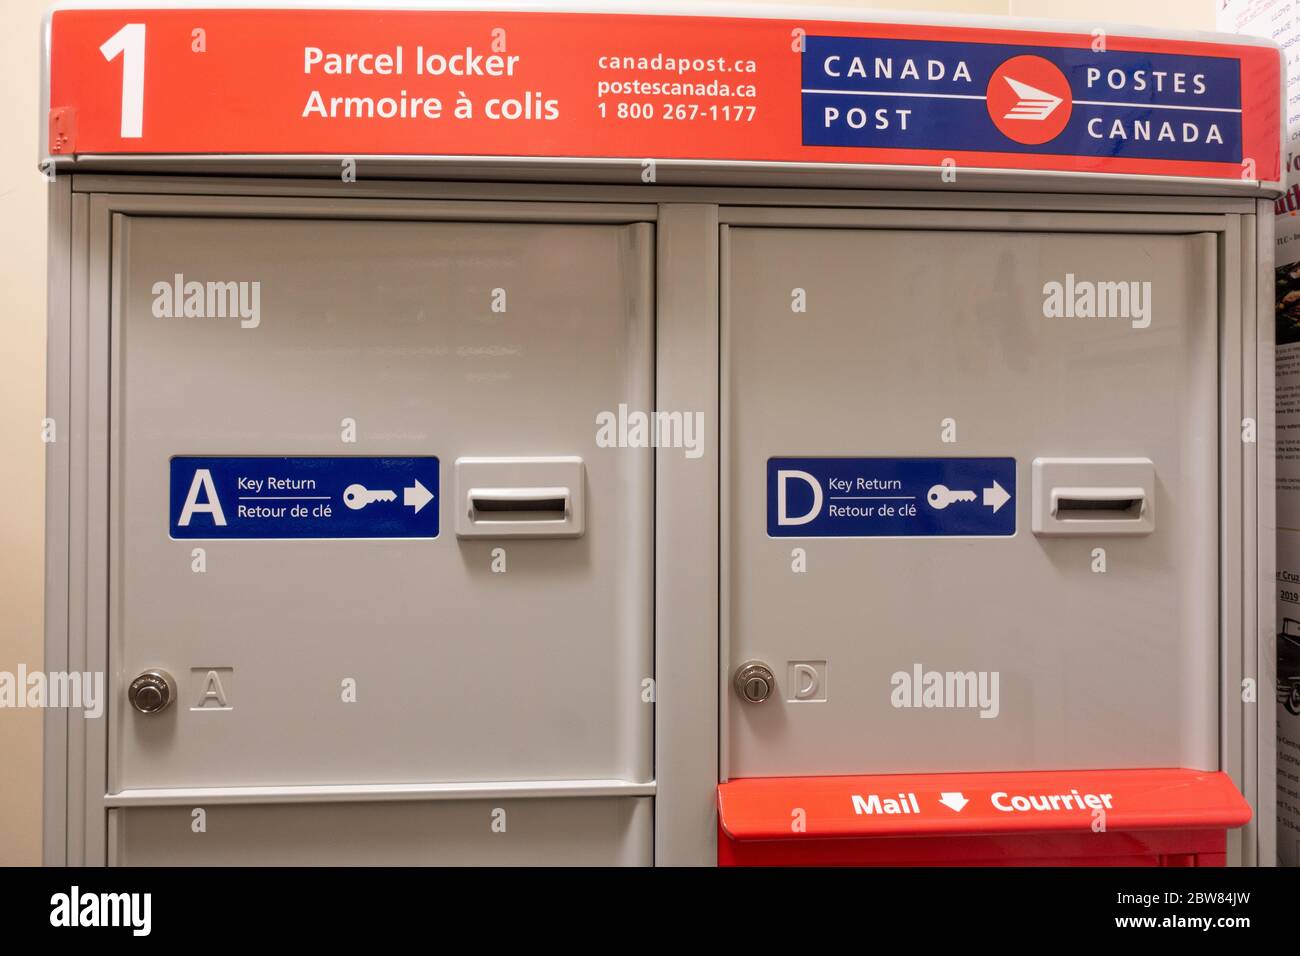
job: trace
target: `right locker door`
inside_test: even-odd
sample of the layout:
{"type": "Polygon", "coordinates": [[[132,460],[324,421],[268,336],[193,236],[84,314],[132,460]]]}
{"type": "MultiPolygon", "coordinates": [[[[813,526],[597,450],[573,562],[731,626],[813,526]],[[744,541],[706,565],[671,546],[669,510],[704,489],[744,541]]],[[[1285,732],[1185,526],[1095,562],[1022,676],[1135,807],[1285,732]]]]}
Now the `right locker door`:
{"type": "Polygon", "coordinates": [[[760,704],[728,682],[723,777],[1094,768],[1181,767],[1217,770],[1219,713],[1217,251],[1213,235],[1029,231],[965,225],[956,213],[952,229],[724,227],[722,240],[724,453],[722,491],[724,669],[729,677],[749,661],[769,668],[775,686],[760,704]]]}

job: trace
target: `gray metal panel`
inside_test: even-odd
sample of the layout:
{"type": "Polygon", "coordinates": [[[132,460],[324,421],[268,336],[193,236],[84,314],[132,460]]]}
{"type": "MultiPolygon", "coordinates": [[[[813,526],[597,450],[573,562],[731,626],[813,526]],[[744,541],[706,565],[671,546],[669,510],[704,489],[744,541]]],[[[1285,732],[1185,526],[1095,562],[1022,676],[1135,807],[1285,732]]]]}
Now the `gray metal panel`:
{"type": "Polygon", "coordinates": [[[662,865],[713,865],[716,861],[717,734],[709,732],[717,723],[717,621],[718,497],[717,420],[718,317],[717,208],[710,205],[668,204],[661,207],[658,220],[656,408],[662,411],[703,414],[702,456],[691,460],[680,449],[659,449],[656,458],[656,780],[656,863],[662,865]]]}
{"type": "MultiPolygon", "coordinates": [[[[105,615],[103,607],[107,537],[101,524],[107,469],[107,390],[108,221],[93,214],[93,200],[75,195],[72,205],[71,231],[73,251],[67,365],[69,370],[68,417],[64,433],[69,444],[68,487],[65,501],[47,501],[47,508],[66,507],[68,515],[67,616],[67,670],[104,673],[103,655],[105,615]]],[[[105,859],[101,839],[103,814],[97,803],[104,786],[105,755],[102,730],[106,717],[67,720],[67,757],[66,856],[69,864],[103,865],[105,859]]]]}
{"type": "MultiPolygon", "coordinates": [[[[63,435],[68,444],[68,494],[64,501],[47,500],[47,509],[64,507],[68,515],[67,612],[67,645],[64,660],[69,671],[84,668],[87,637],[85,616],[86,566],[88,541],[85,534],[87,450],[88,439],[85,422],[87,361],[86,344],[90,308],[89,287],[94,261],[90,245],[90,198],[74,195],[70,221],[72,254],[70,309],[68,323],[68,411],[63,435]]],[[[84,862],[83,815],[87,800],[85,720],[66,722],[66,770],[68,791],[65,812],[66,833],[64,841],[68,864],[84,862]]]]}
{"type": "MultiPolygon", "coordinates": [[[[109,521],[110,404],[109,399],[111,351],[110,335],[113,285],[110,245],[111,219],[97,211],[93,200],[88,217],[90,267],[88,272],[85,340],[85,384],[84,557],[84,643],[81,664],[73,663],[72,669],[104,674],[105,693],[111,700],[113,681],[108,659],[110,550],[109,521]]],[[[103,794],[107,778],[108,726],[112,707],[107,700],[103,718],[79,721],[80,744],[84,749],[85,787],[96,796],[103,794]]],[[[86,863],[104,866],[105,815],[97,800],[90,800],[84,808],[82,830],[86,863]]]]}
{"type": "Polygon", "coordinates": [[[119,217],[118,380],[113,538],[120,549],[114,585],[111,790],[142,787],[582,778],[651,779],[651,712],[639,700],[640,682],[650,674],[651,451],[600,448],[595,443],[595,414],[624,402],[649,407],[652,267],[650,226],[138,218],[119,217]],[[167,460],[173,454],[438,454],[446,476],[455,457],[578,454],[587,461],[590,530],[575,541],[456,541],[447,494],[441,494],[443,536],[433,542],[175,542],[166,538],[167,460]],[[159,320],[150,313],[152,284],[176,273],[262,281],[264,320],[254,331],[211,320],[159,320]],[[136,672],[159,664],[181,680],[180,705],[158,718],[142,718],[127,708],[121,688],[136,672]],[[189,711],[191,668],[234,667],[231,710],[212,714],[189,711]],[[339,424],[346,416],[359,422],[356,445],[339,443],[339,424]],[[509,313],[491,314],[492,288],[508,288],[509,313]],[[190,572],[192,546],[207,548],[208,573],[190,572]],[[357,680],[358,704],[340,703],[340,679],[357,680]],[[491,573],[492,549],[508,549],[508,574],[491,573]]]}
{"type": "MultiPolygon", "coordinates": [[[[1222,373],[1219,380],[1221,425],[1220,435],[1220,583],[1222,598],[1220,605],[1220,651],[1222,672],[1219,691],[1220,723],[1220,766],[1252,805],[1258,788],[1246,776],[1246,760],[1242,745],[1246,721],[1241,701],[1242,679],[1249,674],[1244,662],[1243,621],[1247,614],[1248,595],[1244,577],[1246,565],[1244,558],[1247,534],[1241,523],[1247,507],[1242,432],[1243,419],[1248,413],[1242,382],[1243,354],[1242,303],[1244,294],[1240,220],[1233,218],[1218,239],[1220,274],[1218,301],[1222,324],[1220,338],[1222,373]]],[[[1227,856],[1229,865],[1240,865],[1247,860],[1245,845],[1254,839],[1248,827],[1228,833],[1227,856]]]]}
{"type": "MultiPolygon", "coordinates": [[[[990,228],[993,213],[971,213],[934,232],[730,228],[725,272],[724,488],[731,496],[724,599],[729,601],[729,668],[750,657],[770,661],[782,689],[787,661],[827,660],[831,690],[826,703],[728,704],[729,773],[734,776],[1177,765],[1211,769],[1218,766],[1215,481],[1217,338],[1215,245],[1212,235],[1023,234],[1028,216],[1004,216],[1002,232],[963,233],[962,227],[990,228]],[[1013,540],[770,540],[765,533],[766,459],[772,456],[1015,456],[1019,463],[1019,533],[1013,540]],[[1033,456],[1153,458],[1163,529],[1142,539],[1037,540],[1028,532],[1028,465],[1033,456]],[[1091,277],[1152,279],[1158,312],[1152,328],[1042,318],[1042,284],[1076,270],[1091,277]],[[917,664],[940,670],[1001,672],[1001,716],[983,721],[971,712],[891,708],[891,674],[917,664]],[[1090,573],[1090,549],[1106,546],[1111,570],[1103,576],[1090,573]],[[791,574],[791,547],[807,549],[809,572],[791,574]],[[940,421],[957,418],[959,443],[940,443],[940,421]],[[807,289],[808,314],[791,314],[791,290],[807,289]]],[[[1058,218],[1057,232],[1097,226],[1096,217],[1058,218]]]]}
{"type": "MultiPolygon", "coordinates": [[[[263,220],[275,218],[392,221],[406,220],[424,221],[429,219],[433,209],[428,202],[421,200],[351,198],[343,194],[326,198],[306,197],[258,197],[235,195],[201,196],[163,195],[133,194],[97,197],[111,211],[143,215],[175,216],[179,215],[236,217],[263,220]]],[[[653,221],[658,207],[645,203],[566,203],[520,202],[504,203],[473,200],[446,200],[438,204],[436,218],[440,221],[587,223],[637,223],[653,221]]]]}
{"type": "Polygon", "coordinates": [[[546,779],[497,782],[475,782],[335,785],[303,784],[275,786],[223,786],[126,790],[106,795],[102,802],[109,807],[133,807],[274,804],[322,804],[494,800],[652,796],[657,792],[655,782],[639,783],[617,780],[582,779],[578,780],[546,779]]]}
{"type": "Polygon", "coordinates": [[[1242,676],[1236,685],[1225,685],[1224,698],[1239,709],[1241,728],[1238,744],[1241,753],[1242,793],[1256,810],[1255,817],[1240,830],[1242,865],[1259,866],[1258,823],[1260,800],[1259,754],[1256,742],[1259,736],[1259,707],[1243,704],[1245,684],[1250,681],[1258,688],[1259,601],[1259,512],[1258,359],[1256,287],[1249,265],[1257,261],[1255,245],[1256,231],[1253,217],[1241,217],[1238,234],[1240,255],[1237,265],[1240,281],[1239,318],[1241,343],[1240,384],[1242,399],[1242,419],[1238,432],[1242,473],[1242,512],[1239,518],[1242,530],[1242,613],[1239,655],[1242,676]],[[1256,423],[1256,440],[1246,443],[1244,430],[1247,420],[1256,423]]]}
{"type": "Polygon", "coordinates": [[[643,866],[652,863],[652,809],[650,797],[438,802],[211,806],[204,808],[207,832],[194,832],[194,808],[187,806],[118,808],[111,811],[112,863],[127,866],[233,866],[262,865],[643,866]]]}
{"type": "MultiPolygon", "coordinates": [[[[71,440],[69,429],[71,302],[73,268],[85,260],[73,251],[71,177],[61,177],[50,184],[48,206],[47,331],[47,381],[46,416],[54,421],[57,439],[46,446],[45,524],[44,667],[47,672],[67,671],[69,647],[69,468],[71,440]]],[[[44,713],[42,835],[44,864],[65,865],[67,861],[67,754],[68,712],[62,708],[48,708],[44,713]]]]}
{"type": "MultiPolygon", "coordinates": [[[[1257,201],[1250,198],[1108,193],[1083,195],[1051,192],[959,192],[928,182],[918,189],[870,189],[698,187],[640,183],[622,185],[435,181],[366,179],[345,183],[331,170],[328,178],[304,179],[213,176],[150,176],[122,173],[71,172],[74,191],[84,192],[246,196],[420,199],[505,202],[630,203],[690,203],[738,207],[746,204],[767,206],[885,208],[943,208],[1051,211],[1202,213],[1252,213],[1257,201]]],[[[742,215],[743,210],[723,208],[723,215],[742,215]]]]}
{"type": "Polygon", "coordinates": [[[1245,283],[1242,318],[1245,334],[1243,363],[1255,366],[1255,384],[1253,388],[1258,426],[1258,443],[1249,450],[1255,458],[1256,512],[1242,517],[1256,529],[1255,620],[1246,624],[1255,632],[1253,670],[1256,680],[1256,701],[1243,706],[1251,716],[1252,734],[1242,744],[1255,754],[1255,862],[1257,866],[1277,866],[1277,775],[1278,771],[1277,724],[1269,715],[1274,703],[1269,690],[1277,686],[1277,639],[1275,609],[1277,598],[1277,435],[1274,386],[1274,303],[1273,248],[1274,216],[1272,203],[1262,202],[1255,216],[1243,217],[1243,236],[1251,234],[1243,247],[1245,283]],[[1252,282],[1249,273],[1252,262],[1256,273],[1252,282]]]}
{"type": "Polygon", "coordinates": [[[732,323],[726,320],[732,310],[732,284],[725,278],[732,274],[732,227],[724,223],[719,228],[719,407],[718,441],[719,445],[719,552],[718,573],[719,603],[718,666],[716,693],[718,702],[718,778],[720,783],[728,781],[732,775],[731,749],[729,743],[733,703],[731,676],[733,671],[732,630],[733,614],[731,589],[728,585],[733,571],[732,557],[733,509],[730,505],[729,477],[732,473],[734,456],[727,417],[732,386],[731,363],[728,358],[732,349],[732,323]]]}
{"type": "Polygon", "coordinates": [[[1211,214],[1137,216],[1095,212],[1061,213],[1028,209],[1020,211],[939,208],[927,209],[873,209],[843,208],[814,210],[756,206],[723,210],[721,220],[731,225],[782,227],[855,228],[927,230],[984,230],[1013,229],[1019,232],[1065,233],[1089,232],[1102,233],[1198,232],[1215,231],[1224,228],[1224,216],[1211,214]]]}
{"type": "MultiPolygon", "coordinates": [[[[261,155],[164,156],[136,154],[111,156],[82,153],[71,159],[54,159],[61,172],[83,171],[162,175],[175,174],[197,176],[240,175],[337,178],[344,162],[354,162],[372,178],[515,183],[566,182],[603,185],[638,184],[646,171],[642,159],[518,158],[491,156],[459,157],[428,157],[284,155],[272,157],[261,155]]],[[[926,189],[945,181],[946,168],[891,165],[784,163],[742,163],[655,159],[656,183],[666,186],[844,189],[926,189]]],[[[1128,193],[1140,195],[1234,197],[1250,202],[1256,195],[1277,196],[1281,186],[1247,180],[1034,171],[1009,171],[964,167],[958,184],[947,187],[954,195],[968,190],[1022,193],[1029,178],[1037,191],[1081,195],[1128,193]]]]}
{"type": "Polygon", "coordinates": [[[1255,262],[1254,301],[1255,328],[1253,341],[1256,357],[1256,398],[1260,440],[1255,447],[1258,514],[1254,518],[1258,531],[1256,580],[1256,701],[1247,707],[1255,711],[1256,736],[1243,742],[1256,751],[1258,791],[1255,807],[1257,865],[1273,866],[1277,865],[1277,756],[1276,721],[1266,716],[1274,709],[1270,690],[1276,686],[1277,656],[1275,622],[1276,583],[1276,492],[1275,345],[1275,283],[1272,256],[1267,253],[1274,248],[1274,212],[1272,202],[1261,201],[1254,217],[1255,239],[1246,263],[1255,262]]]}

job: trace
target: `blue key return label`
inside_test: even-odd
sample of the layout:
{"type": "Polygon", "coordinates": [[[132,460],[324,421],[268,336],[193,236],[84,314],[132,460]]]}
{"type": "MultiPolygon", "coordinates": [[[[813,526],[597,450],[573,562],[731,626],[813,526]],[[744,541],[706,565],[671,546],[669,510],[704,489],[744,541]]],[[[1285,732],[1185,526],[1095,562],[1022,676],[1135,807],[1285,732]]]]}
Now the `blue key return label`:
{"type": "Polygon", "coordinates": [[[437,538],[438,532],[439,461],[437,457],[304,456],[180,457],[170,459],[169,530],[174,539],[348,539],[437,538]]]}
{"type": "Polygon", "coordinates": [[[1012,458],[807,458],[769,458],[767,465],[767,529],[769,537],[790,538],[825,537],[954,537],[1013,536],[1016,530],[1016,461],[1012,458]]]}

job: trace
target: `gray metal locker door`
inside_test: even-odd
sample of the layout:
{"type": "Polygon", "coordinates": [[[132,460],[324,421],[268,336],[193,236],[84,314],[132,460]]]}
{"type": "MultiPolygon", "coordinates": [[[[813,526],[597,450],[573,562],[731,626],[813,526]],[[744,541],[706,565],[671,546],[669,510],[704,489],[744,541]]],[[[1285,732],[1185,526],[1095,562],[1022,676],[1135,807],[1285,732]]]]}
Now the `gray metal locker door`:
{"type": "MultiPolygon", "coordinates": [[[[575,862],[648,863],[651,851],[652,711],[641,699],[642,681],[651,675],[652,452],[596,447],[596,415],[619,406],[651,407],[653,226],[634,222],[389,221],[315,218],[116,217],[113,224],[113,416],[110,621],[110,858],[121,862],[562,862],[551,852],[559,839],[575,862]],[[176,456],[438,456],[439,535],[427,540],[174,540],[168,536],[169,459],[176,456]],[[580,537],[457,537],[457,458],[580,457],[585,475],[585,531],[580,537]],[[156,284],[189,281],[260,281],[259,319],[158,316],[156,284]],[[177,703],[155,716],[138,713],[126,701],[129,681],[154,666],[168,670],[179,685],[177,703]],[[206,808],[207,835],[191,833],[189,807],[206,808]],[[213,706],[211,672],[220,682],[221,706],[213,706]],[[194,548],[203,548],[206,570],[195,573],[194,548]]],[[[555,215],[580,220],[579,211],[555,206],[555,215]]]]}
{"type": "MultiPolygon", "coordinates": [[[[726,673],[755,658],[771,666],[777,687],[767,702],[748,703],[728,684],[725,774],[735,777],[867,773],[1147,767],[1218,768],[1218,581],[1217,268],[1214,238],[1207,234],[1105,234],[1101,217],[1088,217],[1090,232],[1069,231],[1063,216],[1038,231],[1014,231],[1026,217],[951,213],[952,229],[730,227],[723,236],[724,574],[726,673]],[[769,459],[798,458],[1014,458],[1014,534],[998,537],[769,537],[769,459]],[[1048,536],[1033,530],[1035,459],[1150,459],[1155,478],[1145,503],[1156,524],[1152,533],[1087,532],[1048,536]],[[1053,317],[1045,304],[1050,282],[1149,281],[1150,317],[1053,317]],[[956,689],[982,680],[992,707],[949,694],[918,702],[909,685],[931,682],[931,673],[956,689]],[[1097,572],[1097,548],[1105,549],[1106,572],[1097,572]]],[[[993,506],[975,493],[949,512],[993,506]]]]}

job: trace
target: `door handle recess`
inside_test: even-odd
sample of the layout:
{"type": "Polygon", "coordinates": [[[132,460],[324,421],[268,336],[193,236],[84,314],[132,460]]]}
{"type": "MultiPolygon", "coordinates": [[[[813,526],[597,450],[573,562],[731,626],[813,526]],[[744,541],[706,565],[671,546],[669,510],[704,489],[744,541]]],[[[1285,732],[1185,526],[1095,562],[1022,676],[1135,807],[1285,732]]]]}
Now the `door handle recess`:
{"type": "Polygon", "coordinates": [[[1087,459],[1037,458],[1032,465],[1032,530],[1038,536],[1144,535],[1154,531],[1154,464],[1148,459],[1087,459]]]}
{"type": "Polygon", "coordinates": [[[585,473],[583,460],[574,456],[548,458],[458,458],[455,464],[458,507],[456,518],[457,537],[519,538],[524,537],[578,537],[584,533],[585,511],[585,473]]]}
{"type": "Polygon", "coordinates": [[[1140,520],[1146,505],[1146,494],[1143,488],[1053,488],[1052,493],[1052,515],[1058,520],[1140,520]]]}
{"type": "Polygon", "coordinates": [[[491,489],[473,488],[468,493],[469,520],[473,522],[514,521],[565,521],[569,513],[570,491],[567,487],[549,488],[495,488],[491,489]]]}

